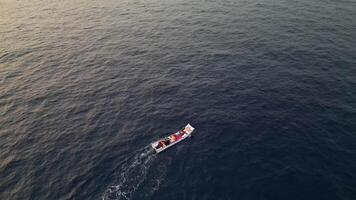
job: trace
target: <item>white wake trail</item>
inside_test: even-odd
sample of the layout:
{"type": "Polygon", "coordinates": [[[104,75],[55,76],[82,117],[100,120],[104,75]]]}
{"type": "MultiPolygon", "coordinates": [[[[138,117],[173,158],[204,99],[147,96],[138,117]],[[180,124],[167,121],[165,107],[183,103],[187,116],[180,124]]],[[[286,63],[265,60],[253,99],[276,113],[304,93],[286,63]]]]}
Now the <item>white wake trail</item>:
{"type": "Polygon", "coordinates": [[[129,164],[124,167],[121,172],[119,176],[119,182],[117,185],[109,187],[104,193],[101,200],[119,200],[123,199],[128,200],[131,198],[134,193],[145,179],[149,170],[149,169],[153,162],[156,156],[153,149],[149,146],[150,147],[146,147],[141,151],[132,159],[128,162],[129,164]]]}

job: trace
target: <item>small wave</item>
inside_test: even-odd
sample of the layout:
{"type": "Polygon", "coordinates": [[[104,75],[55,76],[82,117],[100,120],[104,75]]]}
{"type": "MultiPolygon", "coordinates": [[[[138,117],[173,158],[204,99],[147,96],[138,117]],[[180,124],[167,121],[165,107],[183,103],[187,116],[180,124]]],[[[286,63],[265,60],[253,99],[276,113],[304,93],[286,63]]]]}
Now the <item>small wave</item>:
{"type": "Polygon", "coordinates": [[[150,191],[146,193],[149,195],[153,195],[152,194],[159,189],[163,181],[166,176],[167,170],[167,166],[163,164],[159,164],[161,165],[158,165],[156,171],[158,172],[154,173],[157,175],[148,183],[149,190],[150,191]]]}

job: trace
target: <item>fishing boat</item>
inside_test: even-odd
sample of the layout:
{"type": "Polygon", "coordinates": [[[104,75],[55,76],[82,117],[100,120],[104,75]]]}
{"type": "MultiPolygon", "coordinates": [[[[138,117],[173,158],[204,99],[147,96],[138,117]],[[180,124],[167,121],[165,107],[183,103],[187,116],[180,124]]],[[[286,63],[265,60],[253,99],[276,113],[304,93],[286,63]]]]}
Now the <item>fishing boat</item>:
{"type": "Polygon", "coordinates": [[[190,137],[195,128],[193,127],[188,123],[183,129],[179,131],[164,138],[162,138],[155,142],[151,143],[152,148],[157,152],[155,153],[159,153],[180,142],[184,140],[185,139],[190,137]]]}

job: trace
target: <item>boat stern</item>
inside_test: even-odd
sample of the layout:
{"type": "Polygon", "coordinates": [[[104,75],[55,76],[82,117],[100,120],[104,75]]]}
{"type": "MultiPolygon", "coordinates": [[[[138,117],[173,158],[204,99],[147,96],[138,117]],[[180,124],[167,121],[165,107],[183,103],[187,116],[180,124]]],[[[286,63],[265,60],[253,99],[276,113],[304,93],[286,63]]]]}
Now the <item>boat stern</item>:
{"type": "Polygon", "coordinates": [[[151,143],[151,147],[155,149],[157,148],[154,148],[158,145],[158,141],[151,143]]]}

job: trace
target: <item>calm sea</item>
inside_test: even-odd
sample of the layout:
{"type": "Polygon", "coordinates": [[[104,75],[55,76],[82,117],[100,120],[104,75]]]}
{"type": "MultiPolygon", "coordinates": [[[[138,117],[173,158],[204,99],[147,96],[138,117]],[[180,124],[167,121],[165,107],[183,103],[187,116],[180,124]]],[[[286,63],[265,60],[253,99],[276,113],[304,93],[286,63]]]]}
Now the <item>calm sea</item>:
{"type": "Polygon", "coordinates": [[[125,199],[138,200],[356,200],[356,0],[100,0],[0,0],[0,199],[5,200],[125,199]],[[154,154],[149,143],[178,130],[190,122],[196,129],[192,138],[158,155],[154,154]]]}

